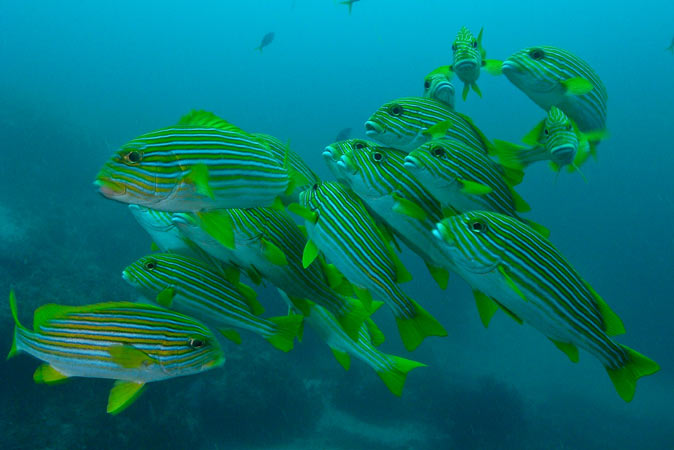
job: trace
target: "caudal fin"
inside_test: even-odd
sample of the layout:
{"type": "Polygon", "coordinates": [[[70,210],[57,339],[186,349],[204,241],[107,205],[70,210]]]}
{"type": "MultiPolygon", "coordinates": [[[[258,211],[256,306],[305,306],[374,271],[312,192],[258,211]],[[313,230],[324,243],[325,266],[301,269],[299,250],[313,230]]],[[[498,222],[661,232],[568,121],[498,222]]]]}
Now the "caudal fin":
{"type": "Polygon", "coordinates": [[[269,320],[277,325],[277,327],[274,334],[266,338],[268,342],[281,351],[287,352],[293,349],[294,339],[298,334],[304,317],[301,315],[288,315],[290,316],[272,317],[269,320]]]}
{"type": "Polygon", "coordinates": [[[9,295],[9,300],[11,312],[15,325],[11,347],[6,359],[10,359],[18,353],[17,341],[19,330],[24,329],[23,325],[19,322],[17,310],[16,299],[13,289],[9,295]]]}
{"type": "Polygon", "coordinates": [[[613,383],[617,392],[624,401],[629,402],[632,400],[635,392],[637,380],[642,377],[656,373],[660,368],[656,362],[628,347],[620,345],[626,352],[628,357],[628,361],[623,367],[616,369],[606,368],[607,372],[613,383]]]}
{"type": "Polygon", "coordinates": [[[396,317],[399,333],[405,347],[408,351],[412,351],[417,348],[426,337],[431,336],[447,336],[447,332],[441,324],[415,301],[409,298],[407,300],[414,308],[414,312],[412,317],[407,317],[400,315],[396,317]]]}
{"type": "Polygon", "coordinates": [[[401,396],[408,372],[418,367],[425,367],[425,364],[415,361],[391,355],[387,355],[387,358],[391,364],[390,368],[377,371],[378,375],[392,393],[397,396],[401,396]]]}
{"type": "Polygon", "coordinates": [[[530,148],[505,141],[495,139],[493,142],[492,152],[497,157],[499,164],[506,168],[518,170],[522,170],[534,162],[543,160],[548,158],[545,148],[537,146],[530,148]]]}

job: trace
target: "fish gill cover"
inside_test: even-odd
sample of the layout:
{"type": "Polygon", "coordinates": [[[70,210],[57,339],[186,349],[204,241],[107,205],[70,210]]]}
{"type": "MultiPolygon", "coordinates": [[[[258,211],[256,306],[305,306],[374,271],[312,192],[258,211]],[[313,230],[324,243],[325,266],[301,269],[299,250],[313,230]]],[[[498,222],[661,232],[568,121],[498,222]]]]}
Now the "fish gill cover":
{"type": "Polygon", "coordinates": [[[381,1],[206,2],[198,5],[152,1],[141,4],[15,3],[2,5],[0,61],[0,289],[11,301],[0,302],[1,338],[11,359],[2,362],[1,448],[463,448],[669,448],[674,441],[671,304],[674,204],[670,123],[674,123],[671,46],[673,6],[590,5],[585,2],[540,6],[534,21],[527,5],[381,1]],[[340,187],[320,205],[309,200],[330,185],[340,187]],[[508,199],[507,216],[495,206],[494,198],[508,199]],[[630,6],[630,22],[617,20],[630,6]]]}

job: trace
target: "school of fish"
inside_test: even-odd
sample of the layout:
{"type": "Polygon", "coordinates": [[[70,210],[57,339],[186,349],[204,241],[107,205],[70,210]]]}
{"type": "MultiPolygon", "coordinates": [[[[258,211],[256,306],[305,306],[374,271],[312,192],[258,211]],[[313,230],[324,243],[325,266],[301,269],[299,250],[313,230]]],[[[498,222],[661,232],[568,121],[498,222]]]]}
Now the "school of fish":
{"type": "MultiPolygon", "coordinates": [[[[394,395],[401,395],[408,372],[425,364],[378,350],[385,337],[372,317],[381,308],[393,315],[402,344],[411,353],[427,339],[448,336],[444,326],[403,288],[412,277],[398,254],[402,243],[422,259],[440,289],[446,289],[451,272],[464,279],[472,288],[480,320],[486,328],[498,309],[520,324],[532,326],[575,363],[581,348],[601,362],[621,399],[631,402],[639,378],[659,371],[658,363],[613,339],[626,331],[620,318],[554,246],[545,227],[521,215],[531,208],[515,190],[530,164],[546,160],[554,170],[577,170],[597,153],[599,142],[606,138],[607,90],[590,64],[563,48],[532,45],[503,60],[486,60],[482,29],[476,36],[463,26],[447,51],[450,64],[428,71],[421,95],[387,100],[364,123],[364,134],[372,140],[348,139],[351,129],[345,129],[321,153],[335,180],[322,180],[286,143],[273,136],[246,131],[208,111],[194,110],[172,125],[137,136],[111,155],[94,182],[103,197],[127,204],[134,218],[151,238],[153,251],[122,269],[122,279],[137,290],[138,298],[78,306],[47,304],[35,310],[32,328],[20,324],[14,291],[8,296],[16,328],[8,357],[24,351],[43,362],[33,375],[37,383],[57,383],[74,376],[114,379],[106,410],[115,415],[130,406],[149,382],[204,372],[224,365],[226,342],[240,343],[254,333],[282,352],[290,351],[303,336],[304,323],[311,327],[346,370],[354,357],[371,367],[394,395]],[[455,110],[454,74],[462,84],[463,101],[471,90],[483,97],[477,83],[482,72],[504,77],[542,109],[541,120],[518,144],[487,138],[470,117],[455,110]],[[255,288],[265,282],[276,287],[288,315],[269,318],[255,288]]],[[[268,32],[257,49],[261,52],[275,37],[268,32]]]]}

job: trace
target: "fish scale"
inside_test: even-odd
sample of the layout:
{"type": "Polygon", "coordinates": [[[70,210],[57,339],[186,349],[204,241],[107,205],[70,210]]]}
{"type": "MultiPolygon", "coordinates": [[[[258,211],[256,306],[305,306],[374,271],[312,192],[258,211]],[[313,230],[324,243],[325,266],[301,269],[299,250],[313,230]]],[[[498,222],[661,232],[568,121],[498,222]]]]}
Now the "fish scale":
{"type": "Polygon", "coordinates": [[[441,123],[448,123],[448,129],[440,134],[460,141],[486,153],[491,145],[486,137],[473,123],[471,119],[464,115],[454,111],[443,102],[431,98],[415,97],[407,97],[394,100],[383,105],[366,121],[366,132],[367,136],[387,146],[410,152],[432,138],[427,133],[430,128],[441,123]],[[400,114],[394,114],[398,111],[399,107],[400,114]]]}
{"type": "Polygon", "coordinates": [[[123,277],[127,282],[159,303],[184,313],[193,314],[205,321],[215,325],[229,337],[227,327],[233,327],[250,331],[261,336],[281,350],[286,351],[291,349],[302,317],[292,318],[281,317],[268,319],[257,316],[263,311],[251,289],[239,283],[238,279],[228,280],[226,274],[214,271],[212,266],[197,259],[169,253],[159,253],[143,257],[124,269],[123,277]]]}
{"type": "MultiPolygon", "coordinates": [[[[407,246],[424,259],[430,268],[442,266],[441,261],[445,260],[444,255],[437,248],[432,232],[437,222],[442,219],[441,204],[428,192],[422,183],[404,167],[406,152],[377,145],[369,145],[359,148],[349,145],[341,159],[343,168],[342,172],[349,185],[367,206],[386,222],[396,234],[407,246]],[[425,217],[413,217],[397,209],[405,206],[400,202],[411,203],[422,212],[425,217]]],[[[439,282],[442,288],[446,287],[446,281],[439,282]]]]}
{"type": "Polygon", "coordinates": [[[205,213],[199,216],[180,215],[174,219],[182,231],[203,250],[215,258],[228,262],[268,280],[292,298],[306,298],[326,308],[335,314],[347,333],[355,339],[362,322],[369,314],[359,300],[337,294],[329,285],[324,272],[318,265],[304,268],[302,264],[302,258],[306,237],[292,218],[286,212],[268,208],[255,208],[253,209],[232,209],[205,213]],[[218,219],[217,215],[223,216],[233,231],[234,241],[232,248],[226,247],[202,227],[203,221],[212,218],[218,219]],[[285,262],[271,261],[265,253],[266,242],[283,252],[285,262]]]}
{"type": "MultiPolygon", "coordinates": [[[[659,368],[656,363],[629,348],[614,342],[609,336],[624,333],[624,327],[619,318],[581,277],[551,243],[525,224],[509,216],[485,211],[472,211],[445,219],[439,223],[434,233],[459,273],[475,290],[485,294],[517,319],[528,323],[548,337],[575,362],[577,358],[577,346],[586,350],[600,360],[609,374],[620,396],[628,402],[633,398],[637,378],[656,372],[659,368]]],[[[482,316],[485,310],[480,308],[481,295],[475,295],[482,316]]],[[[482,318],[486,326],[491,316],[482,318]]]]}
{"type": "Polygon", "coordinates": [[[409,275],[397,258],[392,249],[384,239],[379,229],[358,198],[339,183],[321,182],[300,195],[300,205],[315,215],[315,219],[307,219],[305,223],[310,240],[308,247],[312,243],[340,270],[349,281],[360,288],[368,290],[373,299],[385,302],[394,314],[402,340],[408,350],[413,350],[428,336],[446,336],[444,328],[417,303],[406,295],[396,284],[409,275]]]}
{"type": "Polygon", "coordinates": [[[606,128],[607,93],[604,84],[590,65],[569,51],[557,47],[547,46],[529,47],[517,52],[503,62],[502,70],[508,79],[540,107],[547,111],[553,106],[557,106],[573,120],[583,132],[602,130],[606,128]],[[560,82],[575,78],[581,78],[589,81],[593,89],[581,95],[568,95],[566,89],[560,82]],[[533,58],[540,55],[538,59],[533,58]]]}
{"type": "Polygon", "coordinates": [[[291,177],[288,171],[263,140],[254,137],[210,113],[198,111],[185,116],[178,125],[147,133],[125,144],[104,166],[98,174],[96,184],[100,186],[102,195],[118,201],[145,206],[164,211],[192,211],[228,207],[251,207],[272,204],[278,196],[284,194],[290,185],[291,177]]]}

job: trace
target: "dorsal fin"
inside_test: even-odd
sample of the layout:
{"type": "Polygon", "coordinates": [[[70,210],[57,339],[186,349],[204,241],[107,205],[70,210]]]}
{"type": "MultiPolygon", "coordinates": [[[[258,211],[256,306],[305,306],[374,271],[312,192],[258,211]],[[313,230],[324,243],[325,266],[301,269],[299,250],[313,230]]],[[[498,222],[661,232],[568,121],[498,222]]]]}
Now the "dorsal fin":
{"type": "Polygon", "coordinates": [[[179,126],[198,126],[212,128],[240,133],[259,139],[251,135],[238,127],[219,117],[213,113],[203,110],[192,110],[181,118],[177,124],[179,126]]]}

